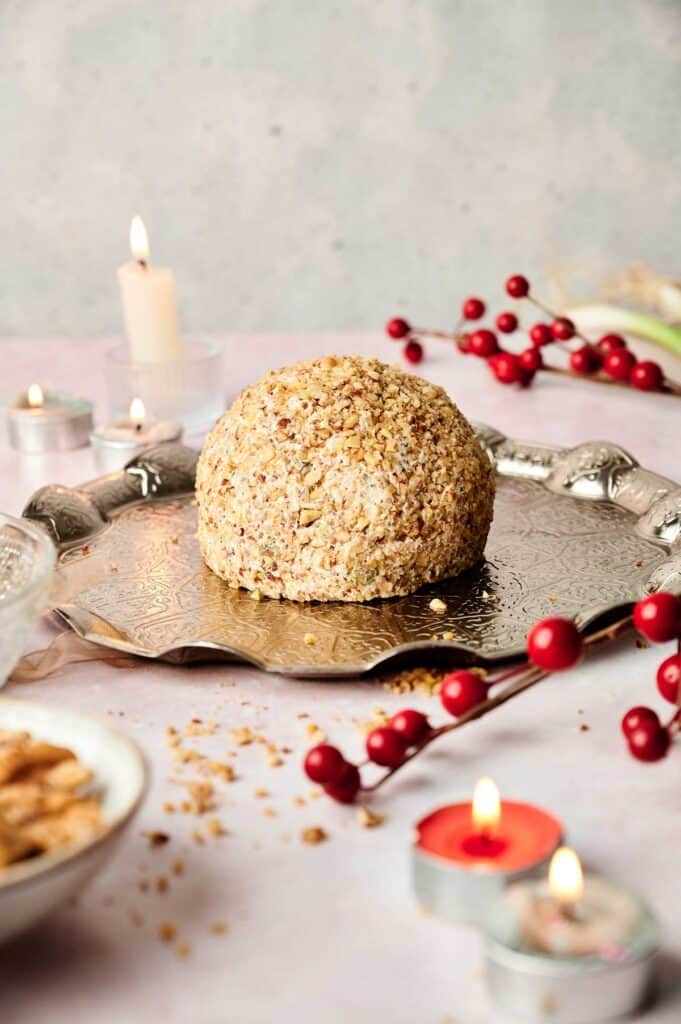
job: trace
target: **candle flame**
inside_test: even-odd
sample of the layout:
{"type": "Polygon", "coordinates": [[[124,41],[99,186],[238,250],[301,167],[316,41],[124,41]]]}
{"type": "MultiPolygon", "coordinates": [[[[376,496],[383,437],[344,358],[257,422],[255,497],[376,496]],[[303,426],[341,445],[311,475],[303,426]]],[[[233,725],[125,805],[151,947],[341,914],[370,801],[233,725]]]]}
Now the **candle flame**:
{"type": "Polygon", "coordinates": [[[140,216],[136,215],[132,219],[130,227],[130,246],[133,257],[139,262],[147,263],[149,259],[149,245],[147,232],[143,221],[140,216]]]}
{"type": "Polygon", "coordinates": [[[477,833],[489,836],[493,835],[500,821],[501,812],[499,791],[495,783],[491,778],[484,777],[479,779],[475,786],[472,804],[472,815],[473,823],[477,833]]]}
{"type": "Polygon", "coordinates": [[[549,887],[552,895],[563,910],[570,910],[582,897],[584,884],[581,864],[578,857],[574,851],[567,847],[560,847],[554,854],[551,861],[549,871],[549,887]]]}
{"type": "Polygon", "coordinates": [[[44,393],[42,387],[38,384],[34,383],[29,386],[27,393],[27,401],[30,408],[41,408],[44,404],[44,393]]]}
{"type": "Polygon", "coordinates": [[[129,417],[134,426],[141,425],[144,421],[146,417],[146,411],[144,403],[141,398],[137,397],[132,399],[129,410],[129,417]]]}

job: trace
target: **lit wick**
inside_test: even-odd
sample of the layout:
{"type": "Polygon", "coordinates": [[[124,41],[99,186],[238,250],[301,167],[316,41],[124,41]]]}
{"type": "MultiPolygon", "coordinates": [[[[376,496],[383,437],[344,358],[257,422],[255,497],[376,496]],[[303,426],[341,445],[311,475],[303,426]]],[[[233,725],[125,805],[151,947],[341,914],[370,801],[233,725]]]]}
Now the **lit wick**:
{"type": "Polygon", "coordinates": [[[464,839],[462,846],[466,852],[475,857],[497,857],[507,848],[507,841],[497,835],[501,814],[501,805],[499,791],[495,783],[491,778],[483,777],[475,785],[471,810],[472,834],[464,839]]]}
{"type": "Polygon", "coordinates": [[[142,269],[147,269],[150,252],[147,232],[143,221],[139,215],[135,215],[131,221],[129,238],[131,251],[134,258],[142,269]]]}
{"type": "Polygon", "coordinates": [[[476,784],[474,791],[472,805],[472,818],[474,827],[479,837],[484,840],[492,840],[496,834],[500,817],[500,798],[498,789],[495,783],[491,778],[483,777],[476,784]]]}
{"type": "Polygon", "coordinates": [[[581,864],[575,852],[567,847],[560,847],[554,854],[551,861],[549,871],[549,888],[552,896],[562,916],[574,920],[577,905],[582,898],[584,886],[583,874],[581,864]]]}
{"type": "Polygon", "coordinates": [[[139,433],[143,428],[146,417],[146,410],[143,402],[140,398],[136,397],[131,402],[129,410],[129,417],[135,432],[139,433]]]}
{"type": "Polygon", "coordinates": [[[27,403],[30,408],[41,408],[44,404],[44,393],[42,387],[38,384],[35,383],[30,385],[27,391],[27,403]]]}

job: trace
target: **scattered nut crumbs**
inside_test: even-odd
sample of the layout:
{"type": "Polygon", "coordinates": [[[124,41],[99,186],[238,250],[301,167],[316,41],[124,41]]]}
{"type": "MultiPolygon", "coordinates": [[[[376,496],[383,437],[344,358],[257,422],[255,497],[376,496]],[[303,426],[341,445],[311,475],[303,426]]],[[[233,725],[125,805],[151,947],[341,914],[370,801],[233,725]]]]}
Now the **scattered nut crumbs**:
{"type": "Polygon", "coordinates": [[[230,731],[230,735],[234,743],[238,746],[243,746],[251,744],[254,740],[254,735],[252,731],[249,727],[242,727],[230,731]]]}
{"type": "Polygon", "coordinates": [[[270,753],[268,756],[268,762],[271,767],[276,767],[281,766],[285,763],[282,757],[275,753],[270,753]]]}
{"type": "Polygon", "coordinates": [[[447,610],[447,606],[445,602],[438,598],[435,598],[430,601],[429,606],[430,610],[438,614],[444,614],[447,610]]]}
{"type": "Polygon", "coordinates": [[[273,807],[270,806],[263,808],[262,813],[264,817],[273,818],[278,817],[278,813],[273,807]]]}
{"type": "Polygon", "coordinates": [[[144,917],[135,910],[131,910],[128,915],[130,922],[136,927],[141,927],[144,923],[144,917]]]}
{"type": "Polygon", "coordinates": [[[315,646],[317,639],[314,633],[305,633],[303,639],[304,644],[308,646],[315,646]]]}
{"type": "Polygon", "coordinates": [[[260,799],[268,797],[269,793],[267,789],[260,787],[253,790],[253,797],[256,799],[260,799]]]}
{"type": "Polygon", "coordinates": [[[232,782],[235,778],[235,773],[233,767],[227,763],[216,761],[210,761],[208,764],[208,769],[209,773],[221,779],[226,782],[232,782]]]}
{"type": "Polygon", "coordinates": [[[311,722],[307,724],[305,732],[308,739],[315,744],[324,742],[326,739],[326,734],[319,726],[311,722]]]}
{"type": "Polygon", "coordinates": [[[648,649],[649,645],[646,641],[640,638],[636,638],[636,647],[639,649],[644,650],[648,649]]]}
{"type": "Polygon", "coordinates": [[[292,796],[292,804],[298,807],[306,805],[306,801],[303,797],[296,795],[292,796]]]}
{"type": "Polygon", "coordinates": [[[194,781],[187,784],[189,791],[191,811],[196,814],[200,815],[215,808],[214,793],[214,788],[211,782],[194,781]]]}
{"type": "Polygon", "coordinates": [[[357,815],[359,823],[364,827],[369,828],[379,827],[386,819],[386,815],[373,812],[366,807],[360,806],[357,810],[357,815]]]}
{"type": "Polygon", "coordinates": [[[220,921],[216,921],[211,924],[209,930],[212,934],[217,935],[221,935],[227,933],[227,926],[224,922],[220,921]]]}
{"type": "Polygon", "coordinates": [[[383,709],[377,707],[372,710],[372,715],[367,721],[356,723],[358,729],[363,735],[367,735],[374,729],[388,725],[389,717],[383,709]]]}
{"type": "Polygon", "coordinates": [[[194,842],[198,845],[205,845],[205,840],[202,833],[201,833],[200,829],[197,828],[192,831],[191,835],[194,842]]]}
{"type": "Polygon", "coordinates": [[[172,922],[165,921],[160,924],[158,928],[158,936],[161,941],[166,942],[171,942],[176,938],[177,932],[176,926],[172,922]]]}
{"type": "Polygon", "coordinates": [[[380,677],[378,681],[383,688],[389,692],[396,694],[419,692],[432,696],[437,694],[446,671],[435,668],[431,669],[422,667],[416,667],[403,670],[393,675],[380,677]]]}
{"type": "Polygon", "coordinates": [[[557,601],[557,597],[555,595],[551,594],[547,596],[547,600],[548,598],[549,602],[554,603],[557,601]]]}
{"type": "Polygon", "coordinates": [[[185,864],[183,860],[179,859],[172,864],[171,869],[172,873],[177,876],[183,875],[185,871],[185,864]]]}
{"type": "Polygon", "coordinates": [[[450,631],[446,631],[442,633],[442,639],[448,641],[452,641],[454,638],[454,633],[450,631]]]}
{"type": "Polygon", "coordinates": [[[206,821],[206,826],[211,835],[215,837],[222,837],[228,833],[218,818],[213,818],[206,821]]]}
{"type": "Polygon", "coordinates": [[[156,848],[165,845],[170,841],[170,837],[167,833],[160,831],[150,831],[141,833],[148,840],[150,848],[156,848]]]}
{"type": "Polygon", "coordinates": [[[189,943],[185,942],[181,942],[176,945],[176,953],[178,957],[183,958],[188,958],[191,954],[191,947],[189,943]]]}
{"type": "Polygon", "coordinates": [[[169,887],[168,879],[162,875],[157,878],[155,883],[157,891],[160,893],[166,892],[169,887]]]}
{"type": "Polygon", "coordinates": [[[590,726],[589,725],[585,723],[581,723],[579,729],[580,727],[580,731],[585,732],[590,730],[590,726]]]}
{"type": "Polygon", "coordinates": [[[170,814],[175,813],[176,808],[174,803],[170,801],[165,801],[163,804],[163,808],[164,812],[170,814]]]}
{"type": "Polygon", "coordinates": [[[317,845],[327,840],[328,837],[326,832],[321,827],[308,827],[301,832],[301,838],[303,843],[311,845],[317,845]]]}

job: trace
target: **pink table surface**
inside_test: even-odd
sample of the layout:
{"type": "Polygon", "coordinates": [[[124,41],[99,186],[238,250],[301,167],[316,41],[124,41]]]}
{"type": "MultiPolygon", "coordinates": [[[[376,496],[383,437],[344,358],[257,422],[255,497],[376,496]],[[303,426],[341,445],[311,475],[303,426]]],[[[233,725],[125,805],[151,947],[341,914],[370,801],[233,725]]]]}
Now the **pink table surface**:
{"type": "MultiPolygon", "coordinates": [[[[381,828],[360,828],[354,810],[313,798],[299,767],[307,722],[314,721],[350,755],[360,756],[362,741],[355,723],[367,720],[377,705],[390,712],[409,703],[440,718],[435,699],[390,696],[373,682],[298,683],[241,666],[174,667],[150,663],[125,671],[98,664],[75,666],[42,683],[7,686],[6,694],[104,715],[139,741],[153,768],[152,788],[141,812],[112,863],[77,900],[28,937],[2,949],[0,1007],[3,1022],[131,1022],[150,1019],[201,1024],[234,1021],[243,1024],[390,1020],[394,1024],[502,1024],[484,992],[480,937],[469,929],[448,925],[418,913],[410,890],[409,851],[413,823],[441,803],[467,797],[479,775],[493,775],[505,795],[542,804],[564,819],[571,842],[589,865],[637,888],[650,900],[666,932],[661,999],[640,1021],[667,1024],[681,1019],[680,969],[679,858],[681,847],[680,751],[653,768],[635,763],[625,752],[617,723],[631,703],[657,703],[652,680],[659,652],[638,650],[631,636],[564,677],[558,677],[435,747],[374,799],[372,808],[389,816],[381,828]],[[236,749],[237,781],[220,786],[217,814],[230,834],[198,846],[191,837],[199,819],[163,812],[163,801],[181,799],[165,737],[166,726],[185,727],[193,716],[219,722],[215,735],[186,741],[221,758],[236,749]],[[294,751],[281,767],[271,767],[261,744],[235,748],[228,731],[246,725],[294,751]],[[171,921],[192,952],[185,958],[157,938],[158,925],[171,921]],[[318,847],[303,844],[300,830],[320,825],[329,839],[318,847]],[[156,828],[172,835],[168,845],[152,851],[142,833],[156,828]],[[172,876],[169,866],[180,857],[187,863],[183,877],[172,876]],[[156,892],[153,881],[163,874],[171,881],[167,892],[156,892]],[[219,921],[229,926],[225,935],[211,934],[210,925],[219,921]],[[271,795],[257,800],[252,793],[261,786],[271,795]]],[[[447,388],[466,414],[515,436],[569,445],[597,437],[618,441],[651,468],[680,480],[681,404],[669,399],[550,379],[523,393],[493,385],[480,363],[437,347],[421,371],[447,388]]],[[[3,341],[1,389],[9,396],[35,379],[102,401],[104,339],[3,341]]],[[[225,378],[227,397],[272,365],[329,352],[365,352],[393,360],[397,351],[379,335],[226,336],[225,378]]],[[[2,439],[0,450],[0,509],[18,514],[32,490],[48,480],[74,485],[95,475],[89,449],[46,457],[20,456],[2,439]]],[[[56,628],[42,622],[31,646],[43,646],[56,628]]]]}

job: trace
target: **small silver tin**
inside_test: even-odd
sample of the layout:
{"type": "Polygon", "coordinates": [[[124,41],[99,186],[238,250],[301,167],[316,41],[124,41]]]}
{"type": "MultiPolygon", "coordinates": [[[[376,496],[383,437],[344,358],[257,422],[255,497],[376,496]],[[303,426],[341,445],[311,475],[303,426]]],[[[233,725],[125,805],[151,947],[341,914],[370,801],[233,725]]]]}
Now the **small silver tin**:
{"type": "Polygon", "coordinates": [[[42,453],[79,448],[88,444],[90,433],[93,427],[93,407],[91,402],[71,396],[61,392],[49,391],[44,394],[45,405],[37,408],[29,407],[26,395],[20,396],[18,403],[7,409],[7,425],[9,442],[13,448],[26,453],[42,453]]]}
{"type": "Polygon", "coordinates": [[[483,868],[475,869],[442,859],[421,849],[416,842],[412,846],[412,882],[417,901],[420,906],[436,916],[451,922],[462,924],[482,925],[493,903],[500,897],[507,885],[520,880],[545,876],[553,853],[519,871],[507,872],[483,868]]]}
{"type": "Polygon", "coordinates": [[[611,963],[596,960],[589,962],[527,953],[510,948],[489,936],[486,941],[486,971],[488,988],[495,1003],[504,1011],[515,1016],[523,1024],[597,1024],[633,1013],[641,1006],[650,991],[652,972],[658,944],[657,930],[651,920],[650,938],[636,955],[625,962],[611,963]]]}

